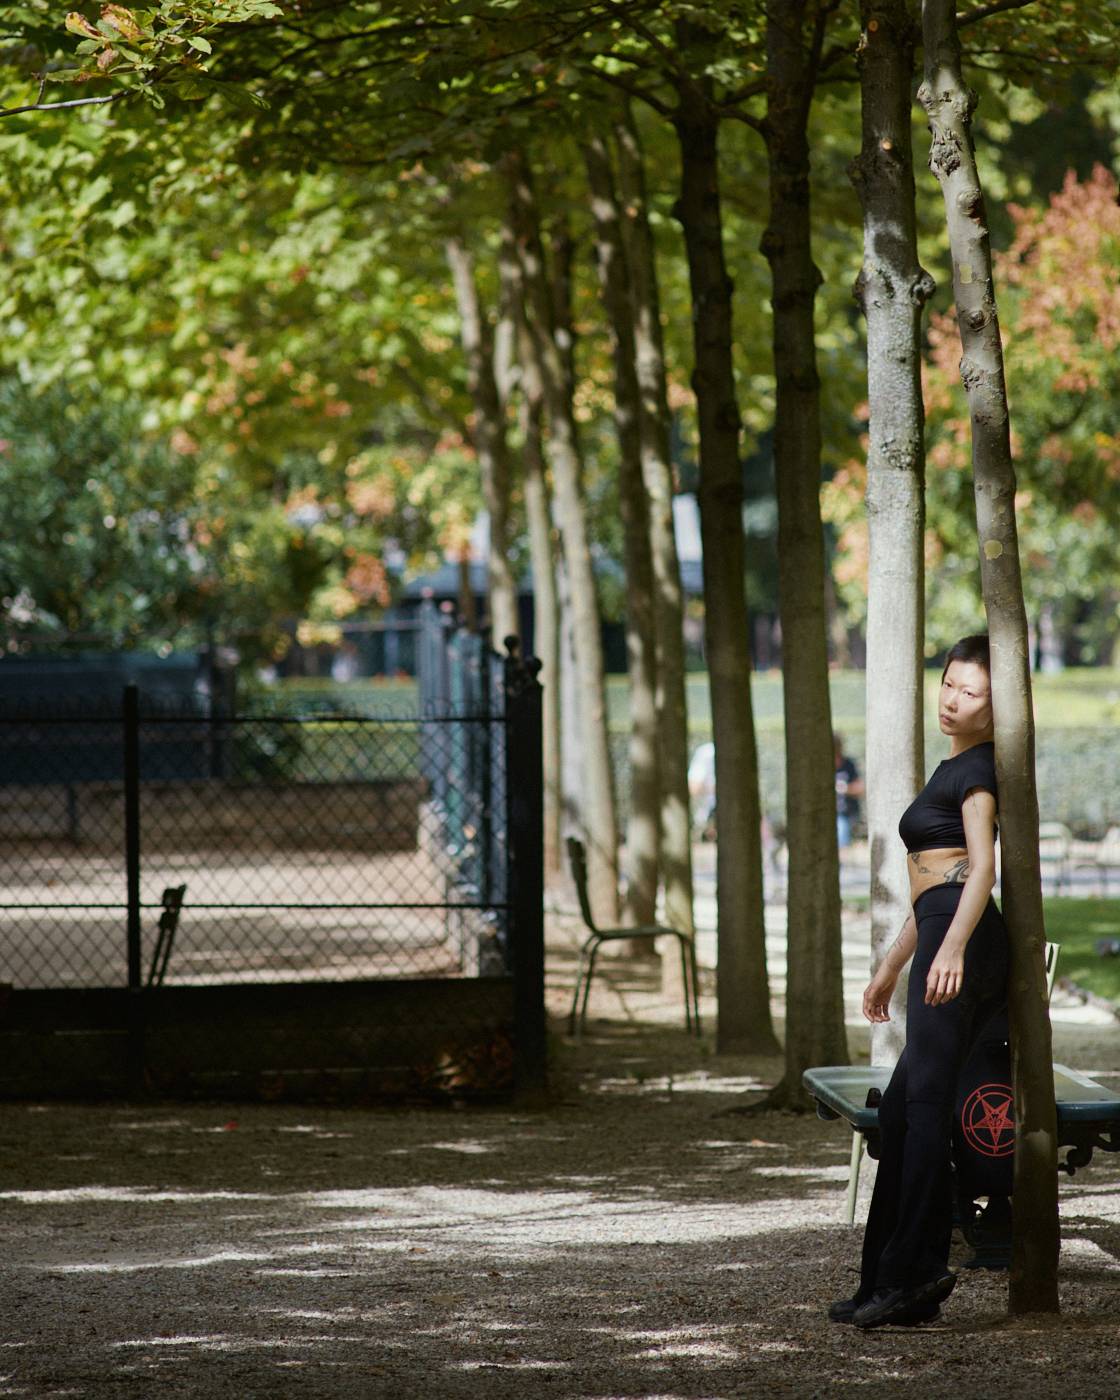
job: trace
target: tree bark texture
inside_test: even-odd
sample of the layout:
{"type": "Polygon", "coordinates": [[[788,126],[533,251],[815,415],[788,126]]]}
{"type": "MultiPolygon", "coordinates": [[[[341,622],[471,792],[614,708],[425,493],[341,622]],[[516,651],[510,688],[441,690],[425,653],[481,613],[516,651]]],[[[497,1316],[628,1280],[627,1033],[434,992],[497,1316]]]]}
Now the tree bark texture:
{"type": "Polygon", "coordinates": [[[954,0],[923,0],[924,77],[918,96],[931,124],[930,164],[944,195],[962,352],[961,373],[969,404],[981,579],[991,642],[993,700],[1002,852],[1002,905],[1011,940],[1010,1012],[1016,1127],[1013,1254],[1009,1282],[1009,1305],[1011,1313],[1058,1312],[1057,1269],[1060,1244],[1056,1162],[1057,1148],[1051,1036],[1044,964],[1044,928],[1038,846],[1038,812],[1027,622],[1022,589],[1015,511],[1015,475],[1011,453],[1008,406],[986,213],[970,128],[977,97],[963,82],[954,0]]]}
{"type": "Polygon", "coordinates": [[[808,117],[827,8],[800,0],[769,9],[766,30],[768,93],[764,129],[769,161],[770,210],[761,246],[771,266],[776,399],[774,443],[778,525],[778,550],[787,781],[788,916],[787,1001],[784,1078],[771,1101],[803,1106],[802,1072],[813,1065],[846,1063],[848,1057],[844,1022],[834,764],[829,687],[823,532],[820,508],[820,393],[814,331],[814,300],[821,278],[811,256],[808,117]]]}
{"type": "Polygon", "coordinates": [[[463,626],[470,632],[477,632],[479,628],[479,620],[472,578],[472,561],[469,544],[459,550],[457,558],[458,593],[458,616],[463,626]]]}
{"type": "Polygon", "coordinates": [[[649,507],[643,479],[639,388],[635,359],[635,342],[629,266],[623,239],[621,216],[609,151],[603,138],[595,134],[583,147],[595,230],[596,259],[615,370],[615,420],[619,451],[619,503],[623,530],[630,725],[629,739],[630,799],[626,842],[628,874],[626,912],[635,925],[655,923],[658,870],[660,789],[657,703],[657,663],[654,577],[650,541],[649,507]]]}
{"type": "Polygon", "coordinates": [[[519,635],[516,583],[509,560],[510,514],[510,460],[504,409],[495,371],[493,330],[480,302],[473,260],[462,239],[453,236],[445,241],[446,258],[452,275],[461,326],[461,339],[467,366],[468,386],[474,409],[471,437],[479,460],[483,498],[489,515],[490,547],[488,566],[489,619],[495,646],[501,650],[505,637],[519,635]]]}
{"type": "Polygon", "coordinates": [[[561,748],[560,625],[548,485],[545,470],[542,402],[539,395],[525,391],[518,408],[522,442],[522,480],[534,585],[534,631],[537,657],[542,661],[542,675],[548,678],[542,697],[544,800],[544,843],[546,876],[554,877],[562,870],[561,819],[562,805],[561,748]]]}
{"type": "Polygon", "coordinates": [[[562,796],[560,611],[556,576],[557,562],[552,529],[552,511],[544,450],[544,411],[542,379],[528,325],[523,274],[512,228],[506,220],[501,229],[499,256],[504,301],[512,327],[510,361],[517,366],[518,424],[521,442],[521,474],[533,581],[534,650],[542,665],[542,758],[544,793],[543,816],[545,877],[553,879],[562,871],[562,796]]]}
{"type": "Polygon", "coordinates": [[[523,156],[516,152],[507,157],[511,214],[524,278],[529,325],[540,370],[547,413],[549,454],[552,468],[554,494],[571,603],[573,646],[577,671],[583,826],[587,846],[590,893],[596,917],[608,924],[618,924],[618,834],[606,714],[604,665],[598,604],[582,492],[583,462],[563,348],[557,343],[552,299],[530,168],[523,156]]]}
{"type": "MultiPolygon", "coordinates": [[[[573,606],[573,587],[563,545],[564,533],[561,503],[554,490],[550,499],[554,536],[560,541],[555,570],[559,624],[561,739],[561,826],[587,834],[585,792],[586,748],[583,741],[582,679],[575,637],[576,621],[573,606]]],[[[574,405],[576,388],[575,339],[572,292],[575,247],[568,210],[553,214],[544,230],[537,222],[540,263],[547,277],[547,303],[551,316],[551,339],[539,340],[538,348],[554,344],[558,352],[559,392],[564,402],[574,405]]],[[[538,377],[543,389],[547,364],[537,356],[538,377]]],[[[531,339],[534,323],[531,316],[526,323],[531,339]]],[[[544,292],[539,293],[538,306],[544,307],[544,292]]],[[[546,403],[545,419],[547,440],[548,409],[546,403]]],[[[577,429],[572,440],[580,443],[577,429]]]]}
{"type": "Polygon", "coordinates": [[[748,621],[744,582],[743,477],[740,455],[740,424],[732,362],[732,285],[725,264],[717,153],[718,117],[706,92],[692,84],[683,89],[675,120],[681,155],[681,189],[675,212],[684,232],[691,291],[694,347],[693,388],[696,396],[699,434],[699,490],[705,609],[704,634],[708,665],[716,765],[717,825],[718,1048],[722,1051],[772,1053],[776,1047],[771,1015],[766,961],[758,763],[752,704],[748,621]]]}
{"type": "MultiPolygon", "coordinates": [[[[896,823],[924,781],[923,680],[924,600],[924,411],[921,383],[921,319],[934,283],[918,261],[911,127],[912,84],[916,31],[908,0],[861,0],[860,70],[862,146],[849,171],[863,208],[864,260],[853,292],[866,317],[869,419],[866,501],[869,537],[865,797],[871,869],[871,951],[873,972],[910,914],[909,877],[896,823]]],[[[872,1063],[893,1066],[905,1043],[905,978],[892,1005],[892,1021],[872,1028],[872,1063]]]]}
{"type": "MultiPolygon", "coordinates": [[[[642,470],[648,502],[657,647],[659,737],[661,874],[667,923],[691,934],[695,933],[690,808],[687,776],[689,751],[682,589],[673,515],[673,476],[670,453],[670,418],[654,243],[649,220],[643,154],[633,117],[627,108],[615,123],[615,143],[618,155],[619,191],[624,213],[623,230],[629,261],[638,387],[642,470]]],[[[680,975],[677,958],[663,957],[663,970],[674,984],[680,975]]]]}

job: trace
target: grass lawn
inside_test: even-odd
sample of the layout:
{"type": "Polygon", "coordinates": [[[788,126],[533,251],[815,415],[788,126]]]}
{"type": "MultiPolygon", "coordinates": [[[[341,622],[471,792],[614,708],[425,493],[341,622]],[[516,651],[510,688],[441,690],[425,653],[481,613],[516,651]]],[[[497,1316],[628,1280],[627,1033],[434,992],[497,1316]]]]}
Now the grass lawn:
{"type": "MultiPolygon", "coordinates": [[[[1035,675],[1032,679],[1036,719],[1040,730],[1110,727],[1120,723],[1120,670],[1103,668],[1076,668],[1054,675],[1035,675]]],[[[855,752],[863,752],[865,715],[865,673],[854,671],[838,671],[830,674],[833,723],[852,741],[855,752]]],[[[782,728],[782,682],[780,672],[768,671],[752,676],[752,695],[756,726],[760,733],[780,735],[782,728]]],[[[694,672],[687,679],[690,725],[696,737],[707,737],[711,726],[707,674],[694,672]]],[[[625,676],[609,676],[607,687],[611,729],[625,731],[628,721],[629,682],[625,676]]],[[[935,718],[940,673],[930,669],[926,674],[927,745],[941,743],[935,718]]]]}
{"type": "MultiPolygon", "coordinates": [[[[1100,957],[1095,952],[1096,943],[1105,939],[1120,939],[1120,899],[1053,897],[1043,900],[1047,940],[1061,944],[1057,970],[1058,977],[1068,977],[1079,986],[1120,1004],[1120,956],[1100,957]]],[[[865,913],[870,905],[869,896],[845,893],[844,906],[865,913]]]]}
{"type": "Polygon", "coordinates": [[[1049,898],[1044,901],[1047,940],[1061,944],[1057,970],[1058,977],[1068,977],[1080,986],[1120,1004],[1120,956],[1100,957],[1095,952],[1095,944],[1102,939],[1120,939],[1120,899],[1049,898]]]}
{"type": "MultiPolygon", "coordinates": [[[[1100,958],[1095,951],[1096,943],[1106,939],[1120,939],[1120,899],[1054,897],[1043,899],[1047,940],[1061,944],[1057,970],[1058,977],[1068,977],[1079,986],[1120,1004],[1120,955],[1100,958]]],[[[870,905],[870,896],[845,892],[843,901],[845,908],[866,913],[870,905]]]]}

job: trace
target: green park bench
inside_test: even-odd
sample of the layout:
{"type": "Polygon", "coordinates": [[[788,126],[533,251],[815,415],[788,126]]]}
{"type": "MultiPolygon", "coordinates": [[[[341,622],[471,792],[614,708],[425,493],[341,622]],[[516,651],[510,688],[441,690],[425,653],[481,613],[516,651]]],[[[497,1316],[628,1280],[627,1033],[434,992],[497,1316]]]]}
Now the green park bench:
{"type": "MultiPolygon", "coordinates": [[[[1059,1170],[1071,1175],[1089,1163],[1095,1150],[1120,1152],[1120,1094],[1076,1070],[1055,1063],[1054,1074],[1059,1153],[1059,1170]]],[[[868,1155],[877,1159],[879,1154],[877,1101],[886,1088],[892,1073],[889,1067],[861,1066],[829,1066],[804,1071],[803,1085],[816,1101],[818,1117],[827,1120],[844,1120],[865,1139],[868,1155]]],[[[990,1200],[982,1213],[975,1202],[958,1201],[959,1222],[966,1240],[975,1251],[970,1267],[1005,1267],[1009,1259],[1011,1219],[1009,1202],[990,1200]]]]}

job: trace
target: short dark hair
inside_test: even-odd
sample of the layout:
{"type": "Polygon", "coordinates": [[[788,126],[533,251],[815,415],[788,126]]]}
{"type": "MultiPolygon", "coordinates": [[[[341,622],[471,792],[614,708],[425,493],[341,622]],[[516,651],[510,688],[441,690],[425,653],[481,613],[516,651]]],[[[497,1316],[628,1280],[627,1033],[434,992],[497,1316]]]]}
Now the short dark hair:
{"type": "Polygon", "coordinates": [[[991,676],[989,636],[985,634],[976,634],[962,638],[951,647],[946,654],[942,674],[942,681],[950,665],[955,661],[979,665],[991,676]]]}

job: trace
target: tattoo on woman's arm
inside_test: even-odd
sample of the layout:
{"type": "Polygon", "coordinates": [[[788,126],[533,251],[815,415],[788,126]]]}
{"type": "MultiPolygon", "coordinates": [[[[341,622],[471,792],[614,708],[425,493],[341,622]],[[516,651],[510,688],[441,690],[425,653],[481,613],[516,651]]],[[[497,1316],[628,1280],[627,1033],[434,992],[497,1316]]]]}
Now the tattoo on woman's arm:
{"type": "Polygon", "coordinates": [[[906,931],[910,923],[909,918],[904,924],[898,936],[888,951],[887,957],[897,951],[901,951],[903,947],[906,936],[906,931]]]}

